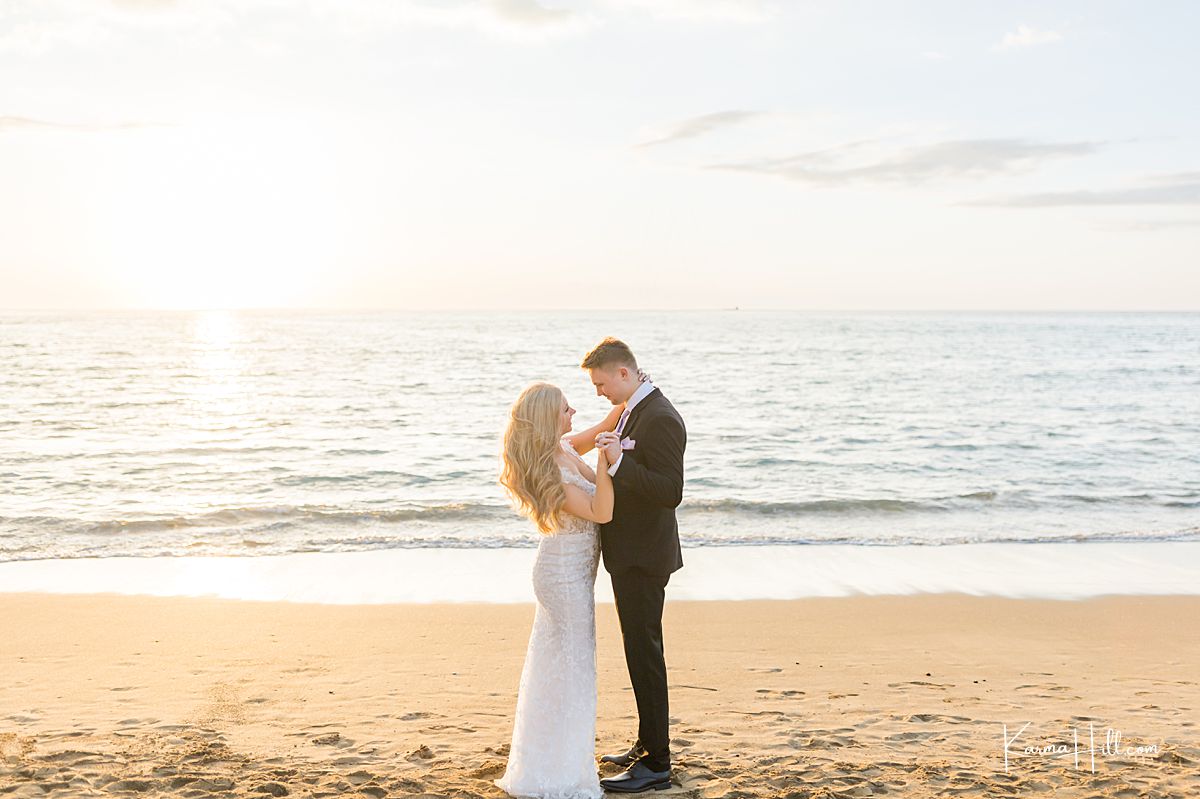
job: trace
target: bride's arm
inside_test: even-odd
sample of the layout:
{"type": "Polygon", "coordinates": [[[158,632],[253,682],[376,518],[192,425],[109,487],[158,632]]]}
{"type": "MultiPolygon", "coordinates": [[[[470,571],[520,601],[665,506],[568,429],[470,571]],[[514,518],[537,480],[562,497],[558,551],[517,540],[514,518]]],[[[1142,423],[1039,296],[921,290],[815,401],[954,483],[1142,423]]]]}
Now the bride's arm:
{"type": "Polygon", "coordinates": [[[592,468],[584,461],[580,460],[578,464],[580,472],[588,481],[595,483],[596,476],[592,468]]]}
{"type": "Polygon", "coordinates": [[[582,455],[594,448],[595,436],[602,432],[609,432],[614,430],[626,405],[623,403],[614,407],[606,417],[599,423],[587,429],[564,437],[572,446],[578,454],[582,455]]]}

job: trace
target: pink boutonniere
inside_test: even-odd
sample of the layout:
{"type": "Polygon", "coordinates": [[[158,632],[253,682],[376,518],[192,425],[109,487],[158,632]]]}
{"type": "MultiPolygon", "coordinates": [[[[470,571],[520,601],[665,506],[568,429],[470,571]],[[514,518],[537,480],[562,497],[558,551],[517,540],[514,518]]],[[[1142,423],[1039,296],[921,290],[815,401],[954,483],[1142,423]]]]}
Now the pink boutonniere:
{"type": "Polygon", "coordinates": [[[636,441],[628,437],[626,437],[620,441],[622,451],[632,450],[635,449],[636,441]]]}

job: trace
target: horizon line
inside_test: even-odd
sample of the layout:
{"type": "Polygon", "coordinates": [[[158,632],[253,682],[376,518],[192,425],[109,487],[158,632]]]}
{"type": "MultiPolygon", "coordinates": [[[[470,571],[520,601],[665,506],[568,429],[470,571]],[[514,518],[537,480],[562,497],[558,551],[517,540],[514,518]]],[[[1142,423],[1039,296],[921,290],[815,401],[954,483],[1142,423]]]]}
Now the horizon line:
{"type": "Polygon", "coordinates": [[[642,313],[737,312],[851,313],[1061,313],[1065,314],[1112,313],[1200,313],[1200,306],[1193,308],[929,308],[845,307],[831,308],[760,306],[657,307],[598,310],[593,307],[568,307],[558,306],[550,308],[530,307],[512,308],[490,307],[443,307],[433,308],[356,306],[340,307],[314,306],[291,306],[166,308],[127,306],[123,307],[22,307],[0,308],[0,313],[210,313],[218,312],[231,313],[255,312],[294,313],[547,313],[562,312],[631,314],[642,313]]]}

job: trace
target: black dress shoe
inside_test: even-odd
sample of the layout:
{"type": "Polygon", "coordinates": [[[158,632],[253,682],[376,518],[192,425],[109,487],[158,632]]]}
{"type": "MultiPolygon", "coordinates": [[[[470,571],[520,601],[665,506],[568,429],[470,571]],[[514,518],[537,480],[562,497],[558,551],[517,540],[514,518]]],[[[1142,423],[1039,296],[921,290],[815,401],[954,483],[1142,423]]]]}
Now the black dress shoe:
{"type": "Polygon", "coordinates": [[[627,767],[633,763],[646,752],[639,742],[635,742],[626,753],[618,754],[608,754],[601,756],[600,761],[605,762],[612,763],[622,767],[627,767]]]}
{"type": "Polygon", "coordinates": [[[622,773],[614,777],[600,780],[599,784],[606,791],[635,793],[650,790],[665,790],[671,787],[670,770],[662,771],[652,771],[643,761],[638,760],[622,773]]]}

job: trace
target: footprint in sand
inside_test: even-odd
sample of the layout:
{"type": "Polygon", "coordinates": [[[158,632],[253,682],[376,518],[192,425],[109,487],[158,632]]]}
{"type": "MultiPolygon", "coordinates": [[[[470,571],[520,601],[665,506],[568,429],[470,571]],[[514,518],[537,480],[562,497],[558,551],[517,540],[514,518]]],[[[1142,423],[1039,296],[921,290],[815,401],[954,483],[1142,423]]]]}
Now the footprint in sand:
{"type": "Polygon", "coordinates": [[[927,687],[936,688],[940,690],[944,690],[948,687],[955,687],[951,684],[940,684],[924,681],[909,681],[905,682],[887,683],[889,688],[927,687]]]}
{"type": "Polygon", "coordinates": [[[1070,691],[1069,687],[1058,685],[1023,684],[1016,687],[1015,690],[1038,690],[1050,692],[1045,694],[1037,694],[1038,698],[1055,699],[1062,699],[1074,701],[1078,701],[1082,697],[1066,693],[1070,691]]]}
{"type": "Polygon", "coordinates": [[[341,740],[340,733],[335,732],[316,737],[311,740],[314,745],[333,745],[338,744],[341,740]]]}
{"type": "Polygon", "coordinates": [[[466,776],[477,779],[486,779],[488,780],[502,776],[506,769],[506,762],[498,760],[487,760],[480,766],[469,772],[466,776]]]}
{"type": "Polygon", "coordinates": [[[445,730],[454,730],[467,733],[474,733],[478,731],[468,726],[455,725],[451,724],[434,725],[420,729],[419,732],[425,733],[428,732],[439,732],[445,730]]]}
{"type": "Polygon", "coordinates": [[[243,724],[246,720],[245,708],[239,697],[238,689],[234,686],[226,683],[217,683],[208,688],[208,701],[194,712],[190,721],[194,724],[202,726],[224,723],[243,724]]]}
{"type": "Polygon", "coordinates": [[[5,760],[11,757],[22,758],[34,750],[36,743],[36,738],[32,736],[21,736],[15,733],[0,733],[0,760],[5,760]]]}
{"type": "Polygon", "coordinates": [[[357,770],[346,775],[346,779],[350,781],[354,785],[361,785],[379,780],[378,776],[364,770],[357,770]]]}
{"type": "Polygon", "coordinates": [[[756,689],[756,693],[763,694],[774,694],[779,696],[793,698],[803,696],[807,693],[805,691],[793,689],[778,691],[770,689],[756,689]]]}
{"type": "MultiPolygon", "coordinates": [[[[862,747],[850,734],[839,734],[839,731],[825,730],[815,730],[803,737],[793,737],[789,742],[794,748],[805,749],[830,750],[834,749],[862,747]]],[[[843,729],[840,733],[846,733],[843,729]]]]}
{"type": "Polygon", "coordinates": [[[6,720],[12,721],[18,724],[25,724],[39,721],[40,717],[39,716],[23,714],[14,714],[6,717],[6,720]]]}
{"type": "Polygon", "coordinates": [[[927,732],[908,732],[892,734],[884,737],[883,740],[888,741],[900,742],[919,741],[925,741],[939,736],[940,733],[933,731],[927,732]]]}
{"type": "Polygon", "coordinates": [[[435,755],[431,749],[426,745],[422,745],[409,753],[405,759],[411,762],[420,763],[433,759],[435,755]]]}
{"type": "Polygon", "coordinates": [[[1164,756],[1166,761],[1173,765],[1190,767],[1196,764],[1196,761],[1188,758],[1175,750],[1168,750],[1164,756]]]}

